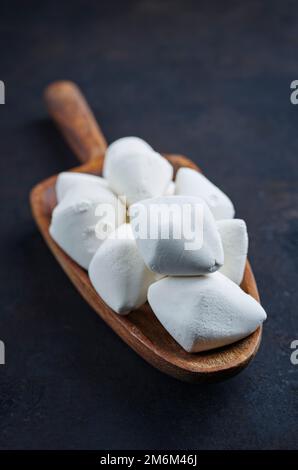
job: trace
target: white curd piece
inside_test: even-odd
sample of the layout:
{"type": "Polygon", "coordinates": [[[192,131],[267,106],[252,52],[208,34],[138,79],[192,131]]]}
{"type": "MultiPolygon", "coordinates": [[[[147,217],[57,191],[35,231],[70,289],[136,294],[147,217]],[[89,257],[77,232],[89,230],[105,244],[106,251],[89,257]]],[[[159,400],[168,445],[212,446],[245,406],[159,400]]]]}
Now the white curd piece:
{"type": "Polygon", "coordinates": [[[125,155],[131,151],[136,151],[140,152],[145,151],[153,151],[153,148],[144,140],[138,137],[131,136],[118,139],[109,145],[106,151],[105,156],[103,170],[103,176],[107,179],[109,174],[112,170],[116,160],[121,159],[123,155],[125,155]]]}
{"type": "Polygon", "coordinates": [[[193,353],[213,349],[233,343],[247,336],[257,329],[266,318],[266,313],[258,302],[225,276],[217,272],[206,276],[194,277],[167,277],[151,285],[148,292],[148,300],[151,307],[160,322],[173,338],[188,352],[193,353]]]}
{"type": "Polygon", "coordinates": [[[154,273],[149,271],[144,262],[137,248],[130,224],[123,224],[114,232],[108,237],[98,250],[92,260],[89,267],[89,276],[92,284],[97,292],[110,308],[119,314],[124,315],[146,303],[148,287],[155,281],[155,277],[154,273]]]}
{"type": "Polygon", "coordinates": [[[89,188],[99,189],[103,188],[108,189],[108,183],[104,178],[90,174],[74,172],[63,172],[58,175],[56,183],[56,195],[58,203],[61,201],[70,188],[77,188],[81,190],[84,188],[91,189],[89,188]]]}
{"type": "Polygon", "coordinates": [[[175,194],[180,195],[197,196],[205,200],[209,207],[213,215],[216,220],[225,219],[229,219],[234,217],[235,211],[233,204],[226,194],[200,173],[192,169],[183,167],[178,170],[175,182],[176,189],[175,190],[175,194]]]}
{"type": "Polygon", "coordinates": [[[173,169],[170,163],[166,159],[156,152],[144,141],[135,137],[127,137],[116,141],[108,147],[105,156],[103,174],[107,180],[110,187],[115,193],[121,196],[126,195],[128,205],[140,200],[163,195],[172,179],[173,173],[173,169]]]}
{"type": "Polygon", "coordinates": [[[224,260],[222,244],[216,223],[206,203],[201,199],[188,196],[163,196],[156,198],[148,199],[132,205],[129,209],[130,219],[137,245],[148,268],[157,273],[164,275],[196,275],[214,272],[223,265],[224,260]]]}
{"type": "Polygon", "coordinates": [[[220,268],[220,272],[239,285],[242,281],[247,257],[248,247],[248,235],[245,221],[240,219],[232,219],[228,220],[223,220],[217,221],[217,225],[222,241],[224,252],[224,265],[220,268]]]}
{"type": "Polygon", "coordinates": [[[61,201],[53,210],[51,223],[49,231],[51,236],[62,249],[75,261],[84,268],[88,269],[89,264],[93,256],[106,237],[119,225],[125,222],[126,218],[126,209],[122,202],[117,198],[113,192],[103,187],[99,190],[92,187],[88,189],[75,187],[69,189],[61,201]]]}
{"type": "Polygon", "coordinates": [[[152,147],[148,143],[142,139],[138,137],[131,136],[127,137],[120,138],[115,141],[109,145],[105,153],[103,168],[103,174],[104,178],[109,179],[113,177],[113,173],[115,165],[126,155],[131,152],[141,152],[154,151],[152,147]]]}

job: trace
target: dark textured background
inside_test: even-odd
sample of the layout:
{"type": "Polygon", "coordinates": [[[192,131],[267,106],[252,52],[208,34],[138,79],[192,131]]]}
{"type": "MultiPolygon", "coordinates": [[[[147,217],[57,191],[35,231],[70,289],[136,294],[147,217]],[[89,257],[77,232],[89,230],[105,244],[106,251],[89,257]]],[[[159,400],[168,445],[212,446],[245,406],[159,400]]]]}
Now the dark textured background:
{"type": "Polygon", "coordinates": [[[1,222],[0,337],[6,344],[6,365],[0,367],[0,448],[97,449],[169,448],[173,449],[296,448],[298,425],[298,367],[290,363],[290,342],[298,337],[297,286],[298,206],[298,108],[290,104],[290,82],[298,77],[298,2],[277,1],[223,2],[158,1],[112,2],[31,2],[18,3],[11,1],[0,5],[0,78],[6,82],[7,104],[0,106],[1,222]],[[194,386],[178,382],[153,369],[127,347],[96,315],[79,296],[43,242],[31,218],[28,202],[29,189],[40,180],[75,165],[74,158],[47,117],[42,100],[43,89],[50,81],[63,78],[75,80],[84,90],[108,139],[131,134],[141,136],[162,151],[184,153],[199,163],[208,176],[229,194],[237,207],[237,214],[248,222],[250,238],[250,255],[264,306],[268,313],[261,350],[249,368],[232,380],[212,386],[194,386]]]}

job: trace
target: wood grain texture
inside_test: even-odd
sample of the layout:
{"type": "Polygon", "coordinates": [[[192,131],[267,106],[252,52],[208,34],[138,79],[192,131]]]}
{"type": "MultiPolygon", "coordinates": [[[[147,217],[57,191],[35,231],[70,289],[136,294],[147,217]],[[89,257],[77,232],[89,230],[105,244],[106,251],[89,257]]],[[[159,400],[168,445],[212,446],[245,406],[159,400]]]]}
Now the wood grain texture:
{"type": "MultiPolygon", "coordinates": [[[[57,260],[80,293],[102,319],[133,349],[148,362],[163,372],[181,380],[192,382],[206,382],[222,380],[234,375],[244,368],[256,354],[261,340],[262,326],[246,338],[226,347],[201,353],[191,354],[184,351],[166,331],[159,322],[147,303],[137,310],[126,316],[118,315],[104,303],[91,285],[87,272],[78,266],[54,241],[49,234],[49,228],[52,210],[56,203],[55,184],[57,176],[53,176],[38,184],[31,192],[30,196],[32,212],[40,232],[57,260]]],[[[64,119],[60,115],[59,97],[54,96],[47,91],[46,100],[50,99],[51,103],[55,102],[54,111],[50,112],[66,136],[72,149],[76,152],[80,159],[84,160],[90,149],[88,162],[71,170],[101,175],[104,156],[102,150],[104,146],[104,138],[94,135],[91,144],[84,142],[90,137],[90,132],[82,132],[85,126],[84,119],[79,117],[82,109],[85,117],[90,123],[90,111],[85,101],[80,98],[76,103],[75,120],[69,114],[67,127],[64,119]]],[[[244,291],[259,301],[257,286],[250,266],[247,260],[244,277],[241,287],[244,291]]],[[[164,155],[173,166],[175,171],[181,167],[185,166],[199,170],[195,164],[183,155],[164,155]]],[[[68,82],[60,82],[58,92],[65,96],[61,87],[67,86],[67,92],[71,102],[72,88],[76,97],[78,89],[68,82]]],[[[95,131],[96,127],[92,126],[92,135],[95,131]]]]}
{"type": "Polygon", "coordinates": [[[96,120],[85,99],[77,86],[73,83],[69,81],[57,81],[48,86],[45,91],[45,100],[49,114],[50,114],[79,160],[85,162],[102,157],[107,146],[106,141],[96,120]]]}

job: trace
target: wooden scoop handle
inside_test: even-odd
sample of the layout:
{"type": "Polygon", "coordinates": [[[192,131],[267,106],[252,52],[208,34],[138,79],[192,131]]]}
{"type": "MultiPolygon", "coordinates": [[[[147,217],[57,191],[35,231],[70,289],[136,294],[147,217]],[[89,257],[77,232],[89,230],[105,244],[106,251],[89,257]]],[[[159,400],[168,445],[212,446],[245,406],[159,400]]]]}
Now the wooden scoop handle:
{"type": "Polygon", "coordinates": [[[84,163],[91,160],[95,160],[103,156],[107,147],[107,143],[101,131],[89,106],[78,87],[72,81],[58,81],[51,84],[46,88],[44,96],[49,113],[55,122],[79,160],[84,163]]]}

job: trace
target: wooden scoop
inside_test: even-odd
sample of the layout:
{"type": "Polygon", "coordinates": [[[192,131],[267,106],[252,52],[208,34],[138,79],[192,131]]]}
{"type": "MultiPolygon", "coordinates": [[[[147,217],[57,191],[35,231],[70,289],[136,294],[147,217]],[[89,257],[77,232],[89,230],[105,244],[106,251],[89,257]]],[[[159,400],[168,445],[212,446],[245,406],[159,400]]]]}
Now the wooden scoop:
{"type": "MultiPolygon", "coordinates": [[[[49,247],[60,264],[80,293],[106,323],[131,347],[149,363],[163,372],[182,380],[192,382],[206,382],[224,379],[233,375],[242,370],[256,354],[261,340],[262,327],[246,338],[231,345],[202,353],[191,354],[184,351],[166,331],[158,321],[148,304],[126,316],[120,316],[107,306],[91,285],[87,272],[77,265],[54,241],[49,234],[49,228],[52,210],[56,204],[55,188],[56,176],[52,176],[40,183],[32,189],[30,198],[33,215],[41,233],[49,247]]],[[[51,84],[45,91],[45,100],[50,114],[72,149],[82,164],[70,171],[83,172],[99,175],[101,174],[106,146],[106,141],[88,105],[77,86],[70,82],[62,81],[51,84]]],[[[247,262],[243,281],[241,287],[244,291],[259,301],[257,286],[250,266],[247,262]]],[[[177,155],[165,155],[176,171],[181,167],[188,167],[201,171],[194,163],[185,157],[177,155]]]]}

